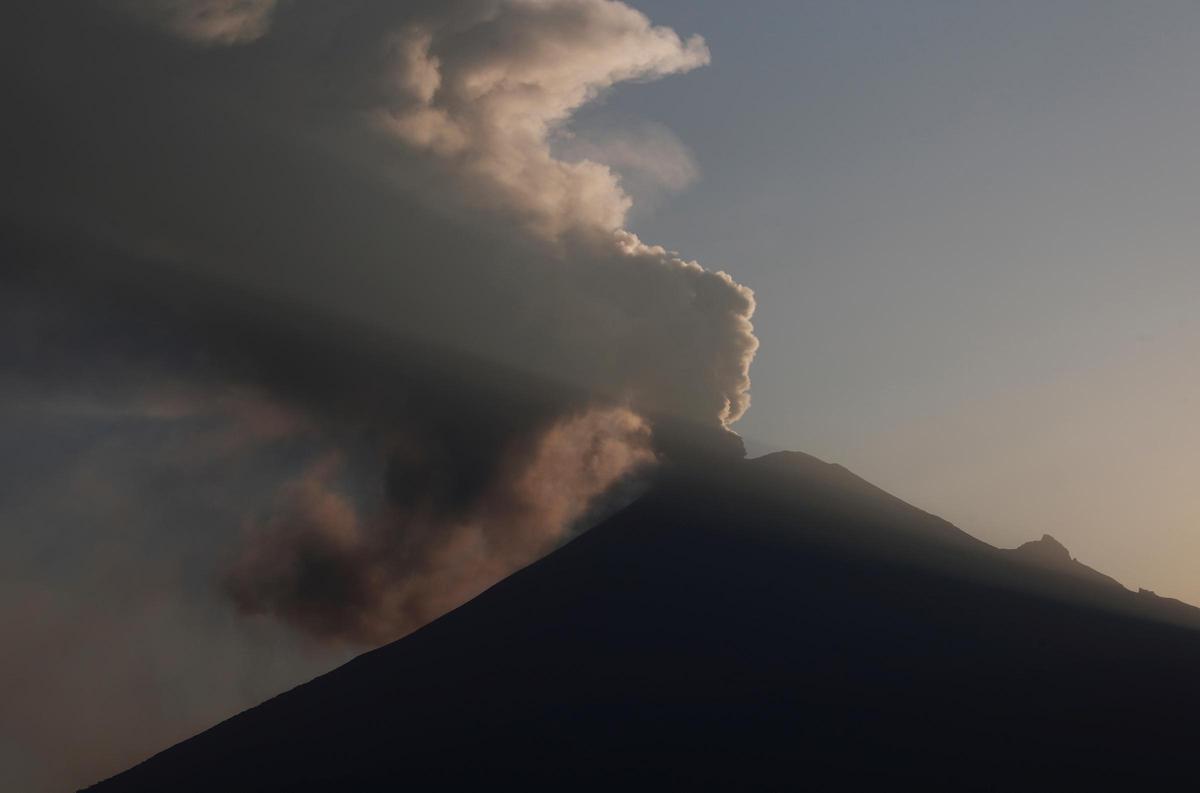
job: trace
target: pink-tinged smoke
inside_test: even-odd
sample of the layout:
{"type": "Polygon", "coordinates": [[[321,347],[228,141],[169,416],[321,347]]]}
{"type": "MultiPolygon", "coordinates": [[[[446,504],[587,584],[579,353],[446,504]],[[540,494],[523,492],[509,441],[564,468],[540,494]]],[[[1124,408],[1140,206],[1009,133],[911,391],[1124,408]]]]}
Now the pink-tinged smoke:
{"type": "Polygon", "coordinates": [[[274,613],[320,637],[370,643],[383,642],[414,629],[457,606],[555,547],[583,514],[617,482],[654,461],[646,423],[624,408],[597,408],[557,421],[523,449],[510,449],[498,475],[469,509],[451,518],[422,502],[384,507],[381,512],[364,517],[337,486],[340,463],[336,456],[325,458],[282,489],[277,509],[260,521],[247,523],[246,544],[225,582],[238,607],[249,613],[274,613]]]}

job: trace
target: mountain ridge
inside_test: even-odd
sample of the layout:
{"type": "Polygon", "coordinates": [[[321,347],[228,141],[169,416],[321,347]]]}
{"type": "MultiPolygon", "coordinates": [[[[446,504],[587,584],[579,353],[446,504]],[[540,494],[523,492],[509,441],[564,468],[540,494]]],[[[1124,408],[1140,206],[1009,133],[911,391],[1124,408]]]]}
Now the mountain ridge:
{"type": "Polygon", "coordinates": [[[97,790],[301,790],[334,786],[374,789],[400,783],[439,788],[515,783],[531,787],[603,787],[629,780],[687,787],[766,786],[800,778],[828,786],[886,781],[975,789],[1082,780],[1101,788],[1130,773],[1146,778],[1177,769],[1200,697],[1200,684],[1181,673],[1200,660],[1200,611],[1038,565],[1009,550],[995,549],[836,467],[804,455],[716,464],[708,470],[667,472],[651,491],[592,530],[425,627],[206,731],[93,788],[97,790]]]}

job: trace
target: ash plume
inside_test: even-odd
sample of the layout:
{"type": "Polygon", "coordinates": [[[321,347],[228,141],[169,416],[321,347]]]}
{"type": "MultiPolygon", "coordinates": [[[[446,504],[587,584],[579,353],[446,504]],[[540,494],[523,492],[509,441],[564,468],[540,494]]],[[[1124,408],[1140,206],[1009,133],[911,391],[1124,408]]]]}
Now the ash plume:
{"type": "MultiPolygon", "coordinates": [[[[281,479],[275,503],[248,505],[239,544],[220,577],[243,613],[273,615],[319,638],[376,644],[412,630],[543,554],[593,517],[614,488],[659,460],[687,455],[681,425],[740,451],[730,427],[749,407],[754,295],[731,277],[641,240],[623,227],[632,203],[615,172],[580,150],[561,158],[552,143],[568,132],[573,112],[621,83],[684,73],[710,60],[702,38],[683,38],[621,2],[606,0],[464,0],[395,3],[378,0],[259,2],[118,2],[89,6],[47,0],[0,12],[12,44],[4,53],[6,87],[25,112],[0,134],[10,175],[0,206],[9,225],[89,241],[68,256],[75,271],[103,283],[103,296],[82,299],[64,334],[34,317],[18,362],[30,388],[59,388],[64,372],[123,389],[253,393],[257,411],[292,417],[286,435],[306,443],[308,466],[281,479]],[[111,366],[84,365],[81,348],[102,344],[111,366]],[[110,317],[128,301],[140,307],[89,332],[89,317],[110,317]],[[212,298],[179,286],[195,281],[215,285],[212,298]],[[113,258],[126,262],[121,280],[106,277],[113,258]]],[[[68,279],[43,279],[29,289],[51,295],[68,279]]]]}
{"type": "Polygon", "coordinates": [[[496,476],[472,503],[447,516],[422,499],[388,503],[381,513],[364,517],[337,489],[338,460],[325,459],[283,489],[278,507],[263,522],[249,526],[247,543],[225,583],[237,606],[249,613],[274,613],[318,636],[364,642],[383,642],[421,626],[474,596],[488,586],[554,548],[594,499],[604,494],[613,483],[653,460],[646,423],[625,409],[593,409],[558,421],[520,452],[508,452],[496,476]]]}

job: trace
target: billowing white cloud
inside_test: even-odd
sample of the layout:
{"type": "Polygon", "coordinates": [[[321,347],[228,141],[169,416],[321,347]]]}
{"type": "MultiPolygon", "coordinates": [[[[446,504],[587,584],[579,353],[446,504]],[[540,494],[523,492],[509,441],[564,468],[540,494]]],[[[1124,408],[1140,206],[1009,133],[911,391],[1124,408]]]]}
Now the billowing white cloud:
{"type": "Polygon", "coordinates": [[[379,113],[380,122],[408,144],[431,152],[478,186],[488,199],[523,208],[529,228],[552,238],[575,228],[618,229],[631,203],[609,168],[591,160],[564,161],[553,156],[548,141],[551,131],[566,121],[574,110],[619,82],[660,77],[693,69],[708,62],[709,50],[698,36],[684,41],[671,29],[653,26],[645,16],[621,3],[596,0],[589,2],[550,2],[519,0],[503,4],[476,3],[475,14],[448,13],[411,22],[393,35],[395,90],[379,113]]]}
{"type": "MultiPolygon", "coordinates": [[[[552,136],[563,131],[574,110],[620,82],[684,72],[709,62],[709,51],[699,36],[685,40],[623,4],[604,0],[557,2],[521,0],[505,3],[470,3],[409,22],[389,37],[385,71],[392,87],[371,112],[381,130],[418,151],[428,153],[455,187],[455,201],[505,217],[551,247],[542,253],[544,266],[589,269],[573,286],[598,276],[608,282],[608,289],[551,291],[551,299],[570,310],[562,321],[574,339],[548,369],[556,374],[571,369],[560,362],[572,356],[597,370],[603,384],[628,394],[636,407],[678,415],[697,422],[737,420],[748,404],[748,368],[756,345],[749,322],[754,306],[752,293],[721,273],[711,273],[656,246],[645,245],[621,227],[631,203],[611,165],[633,163],[632,141],[615,139],[606,152],[622,162],[603,163],[588,157],[559,158],[551,145],[552,136]],[[611,370],[595,364],[618,353],[625,366],[611,370]]],[[[681,188],[694,174],[689,160],[676,154],[663,176],[681,188]]],[[[654,132],[658,148],[672,148],[669,130],[654,132]]],[[[588,373],[572,372],[572,382],[589,381],[588,373]]],[[[528,295],[546,289],[531,285],[528,295]]]]}

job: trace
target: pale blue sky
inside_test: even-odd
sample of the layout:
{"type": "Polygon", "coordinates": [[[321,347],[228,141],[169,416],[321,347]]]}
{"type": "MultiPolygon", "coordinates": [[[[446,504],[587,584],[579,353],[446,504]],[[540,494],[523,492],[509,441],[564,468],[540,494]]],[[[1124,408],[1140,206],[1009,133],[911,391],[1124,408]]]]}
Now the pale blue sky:
{"type": "Polygon", "coordinates": [[[1200,185],[1200,6],[1193,3],[1011,2],[758,2],[749,4],[648,0],[637,4],[657,22],[707,37],[713,64],[686,76],[623,88],[580,118],[583,126],[610,118],[647,118],[667,125],[689,146],[702,174],[696,186],[633,221],[639,235],[731,272],[758,292],[761,351],[754,367],[753,407],[738,429],[760,446],[798,448],[838,461],[995,543],[1014,544],[1050,531],[1082,559],[1125,581],[1200,602],[1194,569],[1200,545],[1200,437],[1195,416],[1200,403],[1200,262],[1197,255],[1200,185]]]}

